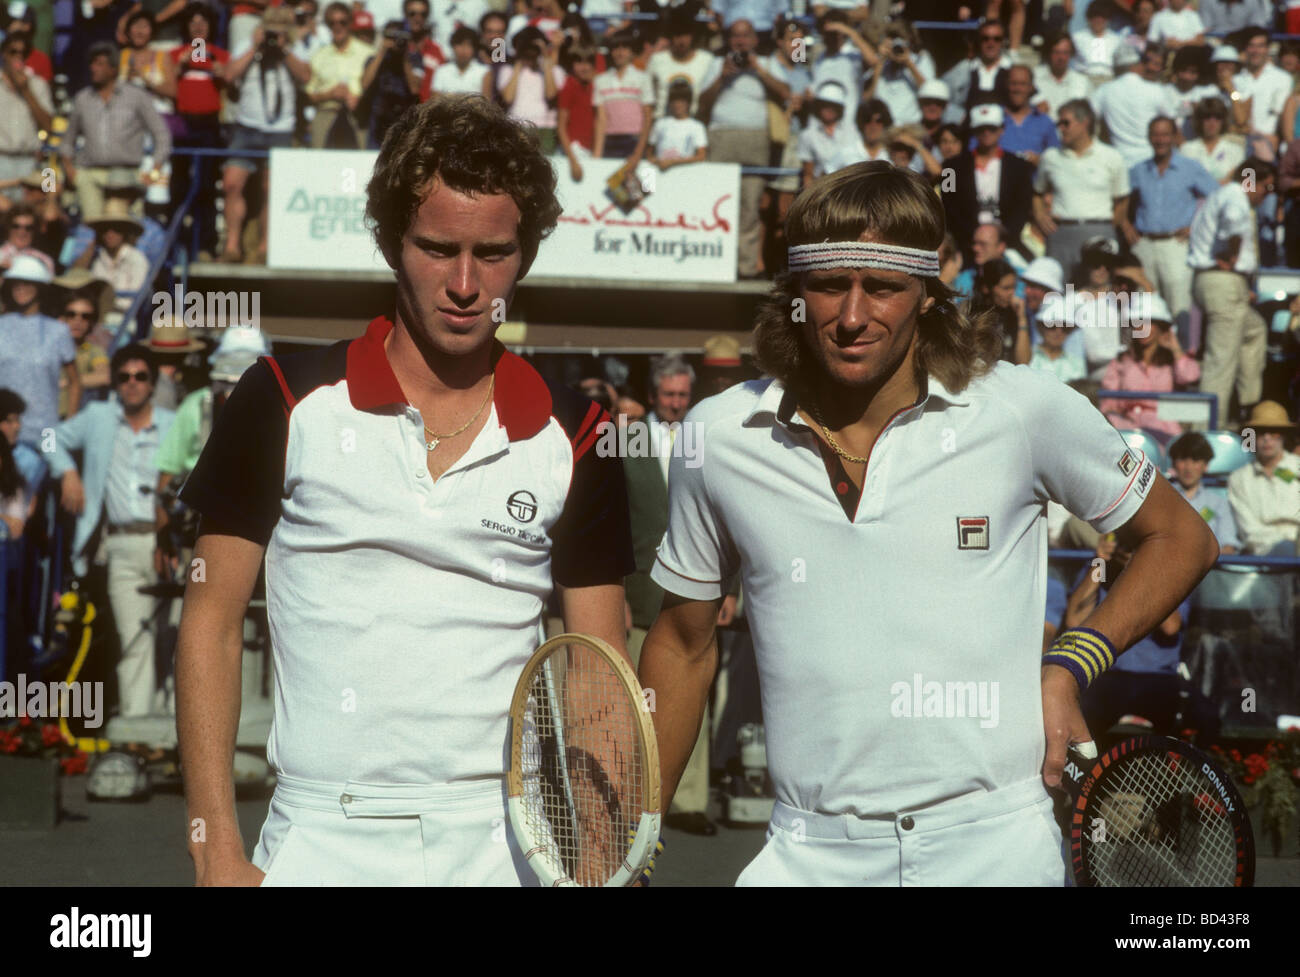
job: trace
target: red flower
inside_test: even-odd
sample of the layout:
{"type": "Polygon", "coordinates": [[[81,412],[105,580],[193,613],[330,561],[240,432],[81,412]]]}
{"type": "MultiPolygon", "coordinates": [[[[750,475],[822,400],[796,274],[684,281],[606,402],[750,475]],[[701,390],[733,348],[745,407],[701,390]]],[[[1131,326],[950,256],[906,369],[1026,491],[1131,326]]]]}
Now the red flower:
{"type": "Polygon", "coordinates": [[[32,721],[30,717],[24,716],[19,719],[18,724],[19,728],[26,728],[32,725],[32,721]]]}
{"type": "Polygon", "coordinates": [[[1237,762],[1241,762],[1242,758],[1240,752],[1235,748],[1230,751],[1230,756],[1232,760],[1237,762]]]}
{"type": "Polygon", "coordinates": [[[57,745],[63,742],[63,738],[62,734],[57,726],[52,724],[46,724],[42,729],[42,745],[48,747],[57,745]]]}
{"type": "Polygon", "coordinates": [[[65,775],[74,775],[86,772],[87,766],[87,756],[83,751],[78,751],[76,755],[64,758],[61,762],[62,770],[65,775]]]}

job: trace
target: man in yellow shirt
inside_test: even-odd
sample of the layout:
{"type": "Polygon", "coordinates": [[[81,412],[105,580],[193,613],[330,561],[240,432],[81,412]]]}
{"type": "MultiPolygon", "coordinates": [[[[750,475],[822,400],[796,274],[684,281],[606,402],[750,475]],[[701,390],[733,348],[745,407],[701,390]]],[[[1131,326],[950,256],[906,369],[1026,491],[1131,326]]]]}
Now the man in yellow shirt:
{"type": "Polygon", "coordinates": [[[364,148],[366,134],[354,116],[362,91],[362,76],[366,62],[375,53],[375,49],[352,35],[352,13],[348,6],[340,2],[333,2],[325,10],[325,21],[331,35],[331,43],[317,50],[310,59],[311,75],[306,87],[307,96],[316,108],[310,131],[311,148],[325,148],[337,123],[345,131],[347,148],[364,148]]]}

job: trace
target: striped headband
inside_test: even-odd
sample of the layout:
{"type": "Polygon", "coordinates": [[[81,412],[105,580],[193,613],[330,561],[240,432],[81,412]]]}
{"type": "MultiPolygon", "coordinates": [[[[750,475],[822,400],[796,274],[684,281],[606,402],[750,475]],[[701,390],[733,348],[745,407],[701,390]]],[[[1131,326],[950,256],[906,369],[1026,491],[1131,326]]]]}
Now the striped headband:
{"type": "Polygon", "coordinates": [[[848,242],[826,242],[791,246],[788,250],[788,267],[791,272],[797,272],[845,267],[856,268],[864,267],[903,272],[920,277],[939,277],[938,252],[870,242],[848,242]]]}

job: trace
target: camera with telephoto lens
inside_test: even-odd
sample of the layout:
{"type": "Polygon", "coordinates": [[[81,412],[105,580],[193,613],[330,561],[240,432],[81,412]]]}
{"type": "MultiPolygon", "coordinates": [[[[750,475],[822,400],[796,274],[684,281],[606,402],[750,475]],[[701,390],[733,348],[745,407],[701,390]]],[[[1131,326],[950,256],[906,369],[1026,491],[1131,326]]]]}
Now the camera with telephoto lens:
{"type": "Polygon", "coordinates": [[[282,51],[285,43],[285,35],[279,31],[268,31],[265,34],[259,49],[264,52],[278,53],[282,51]]]}
{"type": "Polygon", "coordinates": [[[891,44],[891,51],[896,57],[906,53],[908,50],[908,45],[903,39],[895,38],[891,44]]]}

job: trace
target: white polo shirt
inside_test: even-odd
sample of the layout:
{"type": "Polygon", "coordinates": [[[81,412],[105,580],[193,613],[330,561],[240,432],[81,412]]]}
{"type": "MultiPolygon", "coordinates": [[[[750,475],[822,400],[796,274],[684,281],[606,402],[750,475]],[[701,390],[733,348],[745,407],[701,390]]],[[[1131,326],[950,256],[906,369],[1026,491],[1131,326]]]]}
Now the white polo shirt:
{"type": "Polygon", "coordinates": [[[1149,24],[1146,36],[1148,43],[1163,43],[1169,40],[1180,41],[1189,41],[1205,32],[1204,25],[1198,13],[1190,8],[1186,7],[1180,12],[1168,8],[1161,10],[1154,14],[1149,24]]]}
{"type": "Polygon", "coordinates": [[[454,61],[449,61],[437,66],[433,75],[431,85],[433,91],[442,94],[462,93],[467,94],[481,94],[483,90],[483,80],[489,73],[488,67],[477,60],[472,60],[463,72],[454,61]]]}
{"type": "Polygon", "coordinates": [[[1241,245],[1233,270],[1249,275],[1258,270],[1258,242],[1254,209],[1241,185],[1234,181],[1223,185],[1206,199],[1194,217],[1189,235],[1188,266],[1198,270],[1215,269],[1215,256],[1223,252],[1232,237],[1241,237],[1241,245]]]}
{"type": "Polygon", "coordinates": [[[1251,126],[1253,132],[1268,135],[1275,135],[1280,115],[1294,87],[1294,80],[1285,70],[1270,62],[1265,64],[1257,77],[1248,70],[1243,70],[1234,77],[1233,82],[1242,95],[1252,97],[1251,126]]]}
{"type": "Polygon", "coordinates": [[[834,172],[858,158],[865,158],[866,151],[860,135],[848,119],[843,118],[837,122],[833,131],[829,133],[822,122],[814,120],[800,133],[797,146],[797,154],[801,163],[813,162],[813,176],[817,177],[834,172]]]}
{"type": "Polygon", "coordinates": [[[1127,167],[1122,154],[1094,138],[1087,150],[1080,154],[1066,148],[1050,147],[1043,152],[1034,180],[1034,192],[1041,194],[1052,193],[1052,217],[1060,219],[1110,222],[1113,218],[1114,200],[1128,196],[1131,191],[1127,167]]]}
{"type": "Polygon", "coordinates": [[[605,413],[585,397],[548,384],[526,362],[497,345],[492,413],[465,455],[435,482],[429,474],[421,414],[407,403],[383,350],[392,323],[379,317],[359,339],[305,352],[258,360],[233,391],[181,496],[212,527],[266,545],[266,596],[275,666],[274,713],[267,758],[278,772],[312,781],[426,785],[502,776],[507,752],[507,714],[516,681],[538,643],[542,611],[555,583],[575,587],[618,582],[634,570],[621,459],[599,457],[594,447],[605,413]]]}
{"type": "Polygon", "coordinates": [[[1045,373],[1002,363],[957,394],[932,377],[918,404],[900,411],[888,422],[870,453],[861,501],[838,460],[794,413],[794,399],[777,380],[750,381],[697,404],[685,420],[702,426],[703,448],[696,468],[672,459],[669,525],[651,576],[664,590],[695,600],[715,599],[732,573],[741,573],[760,677],[768,763],[779,801],[801,810],[875,817],[926,807],[946,799],[1009,786],[1035,776],[1044,758],[1040,663],[1047,576],[1047,502],[1054,499],[1107,533],[1131,519],[1159,475],[1082,396],[1045,373]],[[935,681],[946,698],[948,683],[974,683],[978,702],[959,718],[954,694],[950,718],[927,714],[935,681]]]}
{"type": "Polygon", "coordinates": [[[1088,97],[1091,87],[1086,76],[1072,68],[1068,68],[1063,77],[1059,80],[1053,75],[1048,65],[1042,64],[1034,69],[1033,81],[1035,92],[1032,101],[1036,105],[1045,100],[1048,105],[1047,114],[1055,121],[1059,108],[1070,100],[1088,97]]]}

